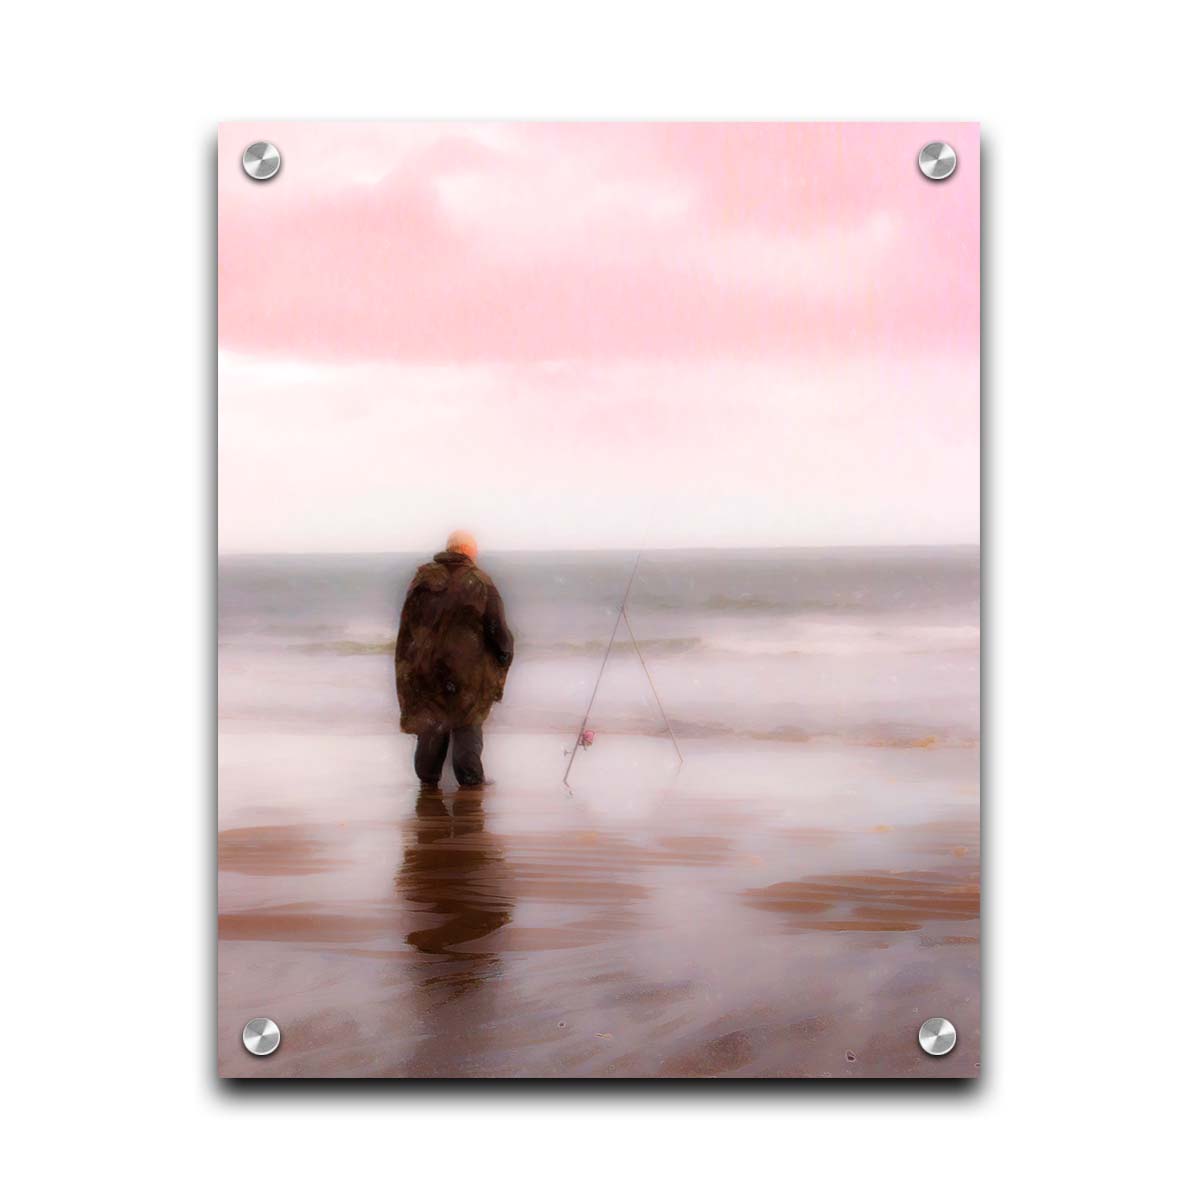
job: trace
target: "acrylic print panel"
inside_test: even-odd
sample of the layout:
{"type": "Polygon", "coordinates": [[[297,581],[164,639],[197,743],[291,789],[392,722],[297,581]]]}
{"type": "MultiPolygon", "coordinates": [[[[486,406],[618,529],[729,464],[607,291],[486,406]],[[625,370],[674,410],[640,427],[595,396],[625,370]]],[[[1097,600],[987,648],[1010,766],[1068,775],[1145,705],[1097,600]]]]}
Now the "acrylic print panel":
{"type": "Polygon", "coordinates": [[[973,1077],[979,1068],[979,137],[974,124],[325,124],[246,122],[219,132],[219,1072],[234,1077],[973,1077]],[[957,150],[955,173],[933,182],[918,169],[920,148],[935,140],[957,150]],[[243,170],[243,150],[261,141],[278,147],[280,170],[258,182],[243,170]],[[927,1054],[917,1032],[932,1017],[952,1023],[958,1039],[947,1054],[927,1054]],[[242,1032],[252,1018],[270,1018],[281,1034],[272,1054],[250,1053],[242,1032]]]}

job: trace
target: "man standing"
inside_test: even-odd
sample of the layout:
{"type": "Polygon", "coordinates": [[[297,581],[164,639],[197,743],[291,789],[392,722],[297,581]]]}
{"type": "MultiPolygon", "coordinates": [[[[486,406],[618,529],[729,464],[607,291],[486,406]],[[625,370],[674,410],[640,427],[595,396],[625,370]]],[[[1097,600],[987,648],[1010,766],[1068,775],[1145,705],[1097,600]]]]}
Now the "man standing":
{"type": "Polygon", "coordinates": [[[482,725],[493,703],[501,700],[507,672],[513,657],[513,637],[506,624],[501,596],[489,576],[475,565],[478,552],[475,538],[464,530],[451,533],[445,550],[419,569],[410,583],[402,612],[395,654],[396,684],[402,731],[418,735],[414,763],[417,776],[425,784],[438,784],[448,748],[452,747],[451,764],[459,785],[470,786],[482,784],[482,725]]]}

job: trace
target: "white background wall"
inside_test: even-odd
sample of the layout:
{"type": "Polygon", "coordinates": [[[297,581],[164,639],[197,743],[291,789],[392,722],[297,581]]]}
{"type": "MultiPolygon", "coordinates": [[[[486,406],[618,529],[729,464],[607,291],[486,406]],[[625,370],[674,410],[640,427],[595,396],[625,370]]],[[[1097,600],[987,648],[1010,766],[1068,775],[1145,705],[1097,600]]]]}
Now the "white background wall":
{"type": "Polygon", "coordinates": [[[4,811],[6,1163],[18,1196],[105,1189],[138,1195],[875,1195],[1175,1189],[1194,1112],[1195,722],[1196,168],[1191,18],[1185,6],[893,5],[519,4],[496,5],[270,4],[24,6],[6,15],[3,96],[4,565],[4,811]],[[323,117],[979,118],[985,142],[986,950],[985,1080],[972,1090],[907,1087],[338,1088],[221,1089],[213,1069],[212,718],[213,150],[216,121],[259,115],[323,117]]]}

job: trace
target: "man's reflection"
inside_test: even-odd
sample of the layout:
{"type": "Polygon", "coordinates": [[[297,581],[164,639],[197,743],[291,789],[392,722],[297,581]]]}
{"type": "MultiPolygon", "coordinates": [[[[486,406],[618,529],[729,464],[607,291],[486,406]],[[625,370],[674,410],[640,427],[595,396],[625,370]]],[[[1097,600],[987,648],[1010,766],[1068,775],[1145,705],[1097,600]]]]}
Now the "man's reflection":
{"type": "Polygon", "coordinates": [[[425,926],[411,931],[405,940],[421,953],[439,957],[431,961],[468,965],[470,969],[440,973],[425,982],[453,982],[460,987],[477,986],[481,980],[496,973],[499,959],[495,954],[470,949],[470,945],[511,921],[508,874],[498,840],[486,832],[482,788],[460,788],[448,803],[440,788],[425,786],[419,792],[409,840],[395,878],[396,889],[412,915],[425,926]]]}

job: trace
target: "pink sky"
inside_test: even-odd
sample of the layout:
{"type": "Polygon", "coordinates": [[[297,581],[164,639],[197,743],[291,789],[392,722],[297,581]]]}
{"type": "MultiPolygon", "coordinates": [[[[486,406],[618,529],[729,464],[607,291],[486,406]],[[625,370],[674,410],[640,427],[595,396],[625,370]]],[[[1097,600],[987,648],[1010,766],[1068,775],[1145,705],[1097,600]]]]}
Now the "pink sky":
{"type": "Polygon", "coordinates": [[[223,550],[423,549],[453,525],[470,524],[495,547],[975,542],[978,528],[979,179],[977,125],[714,125],[312,124],[263,122],[221,126],[219,141],[220,544],[223,550]],[[950,181],[931,185],[914,166],[919,146],[937,137],[956,145],[960,165],[950,181]],[[273,182],[256,185],[240,171],[241,149],[263,138],[279,145],[285,166],[273,182]]]}

